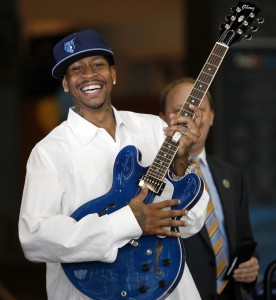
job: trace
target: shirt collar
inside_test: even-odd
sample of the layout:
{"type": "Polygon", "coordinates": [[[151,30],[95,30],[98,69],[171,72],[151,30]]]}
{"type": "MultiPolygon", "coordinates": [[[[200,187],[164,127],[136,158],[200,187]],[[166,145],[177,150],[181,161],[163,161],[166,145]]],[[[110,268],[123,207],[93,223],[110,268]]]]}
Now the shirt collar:
{"type": "Polygon", "coordinates": [[[204,147],[202,150],[198,155],[199,156],[193,157],[191,158],[194,159],[199,159],[204,165],[208,166],[207,160],[206,157],[206,151],[204,147]]]}
{"type": "Polygon", "coordinates": [[[121,124],[123,124],[130,130],[137,130],[137,129],[134,125],[134,121],[132,117],[132,114],[134,114],[134,112],[118,111],[114,110],[114,112],[118,126],[121,124]]]}
{"type": "MultiPolygon", "coordinates": [[[[85,144],[95,137],[99,128],[93,124],[82,117],[74,111],[74,106],[69,109],[68,115],[67,122],[69,126],[73,132],[80,141],[81,143],[85,144]]],[[[119,114],[117,110],[112,106],[112,107],[116,121],[116,128],[117,128],[123,123],[124,123],[119,114]]]]}

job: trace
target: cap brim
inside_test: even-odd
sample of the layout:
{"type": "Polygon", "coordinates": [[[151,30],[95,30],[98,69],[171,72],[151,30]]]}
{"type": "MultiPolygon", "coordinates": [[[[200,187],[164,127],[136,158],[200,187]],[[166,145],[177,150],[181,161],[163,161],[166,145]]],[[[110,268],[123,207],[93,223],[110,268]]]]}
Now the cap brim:
{"type": "Polygon", "coordinates": [[[68,66],[73,63],[83,58],[90,56],[101,55],[105,57],[111,65],[114,65],[115,63],[113,55],[114,54],[110,51],[105,50],[101,49],[91,49],[73,54],[67,57],[66,58],[55,65],[52,70],[52,76],[57,79],[62,79],[65,73],[68,66]]]}

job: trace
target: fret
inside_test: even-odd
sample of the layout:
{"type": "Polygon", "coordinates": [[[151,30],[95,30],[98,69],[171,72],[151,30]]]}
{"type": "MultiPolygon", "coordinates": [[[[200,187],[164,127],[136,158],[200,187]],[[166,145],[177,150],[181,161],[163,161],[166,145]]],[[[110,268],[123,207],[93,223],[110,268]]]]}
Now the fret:
{"type": "Polygon", "coordinates": [[[209,87],[209,85],[201,81],[197,80],[194,85],[194,89],[201,91],[205,92],[203,93],[207,92],[207,91],[209,87]]]}
{"type": "Polygon", "coordinates": [[[227,45],[219,43],[220,42],[217,42],[214,47],[212,51],[212,53],[217,54],[215,55],[222,57],[220,58],[224,58],[225,55],[229,48],[227,45]]]}
{"type": "MultiPolygon", "coordinates": [[[[194,112],[188,107],[188,104],[186,104],[184,108],[180,110],[178,114],[182,116],[194,117],[192,116],[194,116],[194,112]]],[[[192,101],[191,103],[193,104],[192,101]]],[[[188,103],[188,100],[187,101],[188,103]]]]}
{"type": "Polygon", "coordinates": [[[167,137],[164,142],[164,148],[162,147],[161,146],[161,150],[165,148],[166,149],[169,150],[173,151],[174,153],[175,149],[176,151],[178,147],[178,143],[176,143],[169,137],[167,137]]]}
{"type": "Polygon", "coordinates": [[[165,141],[164,146],[165,147],[161,147],[161,152],[162,150],[173,151],[175,149],[175,145],[172,143],[171,139],[169,139],[165,141]]]}
{"type": "Polygon", "coordinates": [[[169,160],[169,162],[171,158],[174,154],[174,151],[170,151],[172,150],[168,151],[168,150],[166,151],[165,151],[161,149],[160,148],[159,155],[156,157],[160,157],[162,161],[169,160]]]}
{"type": "Polygon", "coordinates": [[[200,98],[198,97],[194,97],[188,96],[188,98],[187,98],[185,106],[187,106],[187,110],[190,110],[188,106],[190,104],[197,106],[199,106],[200,102],[200,98]]]}
{"type": "Polygon", "coordinates": [[[159,168],[157,169],[162,169],[164,165],[168,165],[170,164],[172,155],[167,157],[163,157],[160,155],[157,157],[160,157],[160,159],[155,159],[153,166],[155,169],[159,168]]]}
{"type": "Polygon", "coordinates": [[[152,164],[149,168],[147,172],[147,175],[152,177],[158,180],[163,180],[166,174],[177,151],[178,147],[178,143],[173,142],[171,138],[167,137],[163,143],[155,159],[152,164]]]}
{"type": "Polygon", "coordinates": [[[205,73],[201,72],[198,78],[198,80],[202,81],[208,84],[209,85],[210,85],[213,79],[213,76],[205,73]]]}
{"type": "Polygon", "coordinates": [[[208,64],[206,63],[203,68],[203,71],[201,72],[209,74],[213,76],[214,76],[217,71],[217,67],[208,63],[208,64]]]}
{"type": "Polygon", "coordinates": [[[204,92],[194,89],[193,89],[190,94],[190,96],[196,99],[196,100],[200,100],[200,99],[204,98],[205,92],[207,91],[202,91],[204,92]]]}
{"type": "Polygon", "coordinates": [[[217,69],[218,65],[219,66],[221,59],[220,57],[213,55],[212,54],[206,64],[208,63],[208,64],[211,68],[213,67],[217,69]]]}
{"type": "Polygon", "coordinates": [[[157,169],[155,170],[154,168],[150,168],[152,169],[148,172],[147,171],[147,175],[160,181],[164,180],[163,179],[162,175],[163,173],[166,169],[165,167],[163,170],[159,170],[157,169]]]}
{"type": "Polygon", "coordinates": [[[215,62],[217,62],[217,61],[221,62],[225,55],[228,49],[228,47],[224,45],[222,45],[218,43],[216,43],[212,51],[207,60],[207,62],[215,66],[217,66],[220,64],[215,62]]]}

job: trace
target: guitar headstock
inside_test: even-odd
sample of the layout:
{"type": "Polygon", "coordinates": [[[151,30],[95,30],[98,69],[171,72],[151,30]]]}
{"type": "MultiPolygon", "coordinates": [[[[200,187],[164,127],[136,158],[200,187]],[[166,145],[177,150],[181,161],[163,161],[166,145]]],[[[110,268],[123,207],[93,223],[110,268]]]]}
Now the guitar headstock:
{"type": "Polygon", "coordinates": [[[223,43],[229,46],[234,43],[239,41],[244,38],[247,39],[252,39],[252,33],[258,30],[257,24],[262,24],[265,20],[262,18],[257,19],[257,16],[260,11],[260,9],[253,4],[248,2],[244,2],[240,1],[236,6],[231,8],[231,14],[226,16],[226,24],[221,24],[220,29],[220,37],[219,42],[223,43]]]}

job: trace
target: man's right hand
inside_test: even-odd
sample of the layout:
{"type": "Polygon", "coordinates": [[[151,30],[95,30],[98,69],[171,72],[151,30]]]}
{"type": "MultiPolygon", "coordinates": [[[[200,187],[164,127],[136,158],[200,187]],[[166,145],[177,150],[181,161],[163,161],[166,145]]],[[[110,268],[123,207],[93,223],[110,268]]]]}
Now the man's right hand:
{"type": "Polygon", "coordinates": [[[171,210],[170,207],[174,206],[179,205],[179,200],[174,199],[170,200],[166,200],[156,203],[144,204],[144,201],[148,193],[148,188],[144,185],[138,195],[130,201],[129,205],[141,228],[143,232],[143,235],[155,235],[175,237],[180,237],[180,233],[168,230],[166,227],[184,227],[188,225],[187,221],[181,220],[175,220],[174,217],[182,217],[189,212],[186,210],[171,210]]]}

